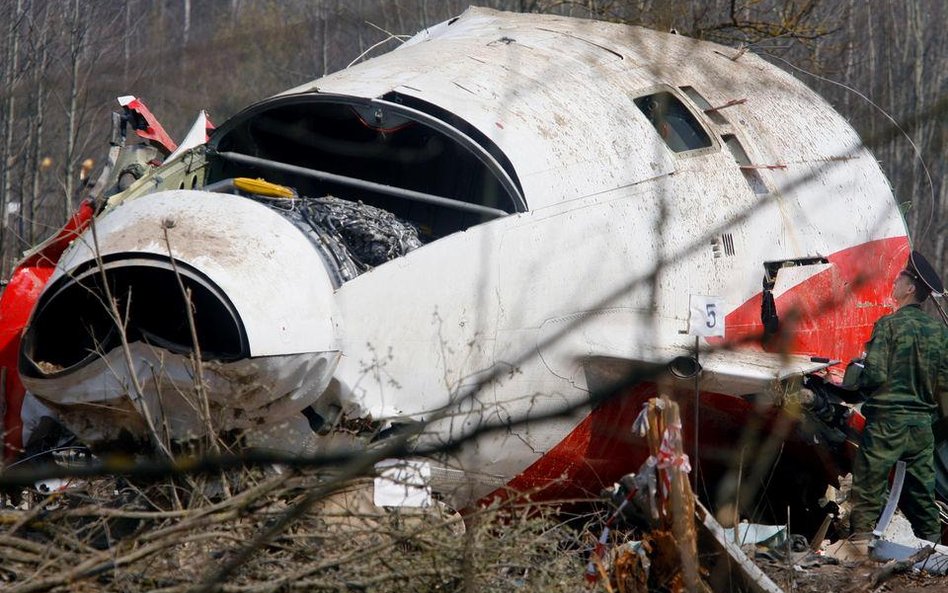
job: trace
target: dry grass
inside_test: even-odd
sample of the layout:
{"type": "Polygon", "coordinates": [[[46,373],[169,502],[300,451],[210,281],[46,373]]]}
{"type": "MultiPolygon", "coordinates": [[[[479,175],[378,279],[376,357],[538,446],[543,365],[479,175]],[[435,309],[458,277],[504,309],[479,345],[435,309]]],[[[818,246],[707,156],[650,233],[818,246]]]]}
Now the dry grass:
{"type": "Polygon", "coordinates": [[[357,480],[319,501],[288,528],[256,550],[223,583],[214,583],[214,575],[263,531],[326,479],[311,474],[267,475],[245,472],[230,478],[231,496],[214,496],[211,491],[222,491],[219,484],[205,483],[196,488],[180,488],[171,482],[139,487],[111,479],[39,501],[29,511],[5,510],[0,517],[0,589],[7,591],[181,591],[218,590],[238,592],[304,591],[577,591],[583,584],[582,546],[576,531],[559,523],[552,507],[527,508],[508,504],[485,509],[461,518],[441,510],[391,512],[372,505],[371,481],[357,480]]]}
{"type": "MultiPolygon", "coordinates": [[[[672,537],[667,546],[677,549],[672,533],[658,530],[646,534],[615,530],[612,551],[622,552],[621,542],[641,538],[651,552],[651,577],[646,577],[628,554],[607,559],[602,567],[611,578],[591,586],[584,581],[585,561],[604,518],[568,527],[556,506],[506,502],[461,517],[440,507],[424,511],[374,507],[370,478],[348,482],[317,502],[265,544],[258,545],[227,579],[215,580],[217,573],[245,551],[259,535],[332,479],[300,470],[281,474],[256,470],[229,473],[230,495],[218,482],[195,478],[183,486],[171,481],[136,486],[120,479],[105,479],[45,499],[35,494],[18,509],[0,509],[0,591],[15,593],[34,591],[107,592],[147,591],[172,592],[222,591],[240,593],[303,591],[496,591],[541,592],[686,590],[675,566],[661,567],[678,555],[662,549],[657,537],[672,537]]],[[[782,562],[761,561],[761,567],[788,593],[818,593],[867,583],[879,565],[868,561],[802,568],[782,562]]],[[[875,590],[926,592],[948,591],[945,577],[908,573],[895,578],[875,590]]]]}

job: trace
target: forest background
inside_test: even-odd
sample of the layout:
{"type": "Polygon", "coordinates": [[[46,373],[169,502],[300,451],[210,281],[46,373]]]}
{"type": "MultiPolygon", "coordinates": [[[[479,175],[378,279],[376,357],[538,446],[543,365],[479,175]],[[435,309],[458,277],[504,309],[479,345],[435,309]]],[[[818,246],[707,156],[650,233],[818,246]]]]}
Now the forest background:
{"type": "MultiPolygon", "coordinates": [[[[84,162],[94,180],[108,150],[111,111],[119,110],[115,97],[130,94],[143,98],[174,139],[181,139],[200,109],[206,109],[218,124],[251,103],[396,47],[406,36],[462,13],[468,0],[7,0],[0,3],[0,216],[0,279],[6,279],[22,252],[55,231],[76,208],[84,162]]],[[[631,23],[749,49],[792,73],[829,100],[856,127],[887,173],[916,247],[948,278],[945,166],[948,42],[948,2],[936,0],[492,0],[478,4],[504,10],[553,13],[631,23]]]]}

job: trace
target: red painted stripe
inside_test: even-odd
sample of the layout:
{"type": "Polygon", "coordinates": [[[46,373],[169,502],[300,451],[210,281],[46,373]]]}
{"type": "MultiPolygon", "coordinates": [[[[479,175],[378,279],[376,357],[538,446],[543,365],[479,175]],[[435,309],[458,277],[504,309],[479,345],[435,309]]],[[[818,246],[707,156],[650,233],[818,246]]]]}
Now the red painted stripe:
{"type": "Polygon", "coordinates": [[[795,353],[826,357],[846,362],[860,355],[877,319],[892,312],[890,296],[892,283],[905,264],[910,249],[907,237],[901,236],[866,243],[837,253],[827,257],[832,267],[813,276],[776,299],[778,314],[781,320],[781,341],[762,345],[758,339],[763,331],[760,315],[762,295],[758,294],[726,316],[726,341],[730,343],[746,343],[769,351],[795,353]]]}
{"type": "Polygon", "coordinates": [[[57,234],[42,244],[16,267],[8,284],[0,297],[0,368],[5,369],[4,393],[6,406],[4,417],[4,461],[12,461],[22,449],[22,423],[20,413],[25,392],[18,373],[19,350],[21,334],[42,291],[55,269],[56,264],[65,250],[88,226],[93,214],[92,203],[87,200],[82,203],[79,208],[57,234]]]}

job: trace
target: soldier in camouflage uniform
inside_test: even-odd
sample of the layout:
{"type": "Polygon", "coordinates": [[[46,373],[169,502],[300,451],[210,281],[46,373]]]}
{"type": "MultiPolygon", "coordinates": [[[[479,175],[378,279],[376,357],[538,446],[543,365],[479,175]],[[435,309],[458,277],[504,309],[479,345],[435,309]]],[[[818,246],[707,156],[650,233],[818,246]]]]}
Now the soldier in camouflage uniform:
{"type": "Polygon", "coordinates": [[[892,295],[898,307],[895,312],[877,321],[867,346],[865,364],[858,384],[868,398],[862,408],[866,423],[853,469],[851,531],[856,535],[874,530],[883,505],[888,476],[896,461],[906,461],[907,470],[899,506],[910,522],[917,537],[937,542],[941,539],[938,508],[935,503],[934,439],[932,428],[941,401],[948,396],[948,330],[945,325],[923,312],[920,306],[933,291],[939,293],[944,290],[938,276],[921,255],[913,251],[906,266],[893,285],[892,295]]]}

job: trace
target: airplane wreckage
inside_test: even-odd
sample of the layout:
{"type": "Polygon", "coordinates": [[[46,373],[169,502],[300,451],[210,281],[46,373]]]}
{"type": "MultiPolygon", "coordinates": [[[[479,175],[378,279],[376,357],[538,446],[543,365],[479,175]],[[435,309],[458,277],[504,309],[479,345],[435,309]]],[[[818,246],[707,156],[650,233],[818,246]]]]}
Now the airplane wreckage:
{"type": "Polygon", "coordinates": [[[109,164],[70,224],[20,262],[0,302],[7,408],[5,418],[7,460],[25,447],[34,410],[46,409],[91,449],[187,441],[212,432],[239,434],[244,445],[308,454],[354,446],[421,425],[416,443],[462,443],[430,459],[432,487],[459,509],[509,487],[539,498],[595,494],[640,464],[649,452],[631,432],[643,402],[661,392],[674,395],[683,407],[685,447],[708,480],[720,479],[742,452],[746,464],[765,456],[768,435],[777,435],[782,452],[767,496],[807,508],[848,465],[859,412],[829,395],[800,419],[788,414],[802,381],[840,382],[844,363],[860,355],[875,320],[890,311],[889,288],[910,252],[906,229],[881,168],[846,121],[803,83],[750,52],[635,27],[560,17],[474,10],[421,32],[394,51],[256,103],[213,130],[203,116],[178,148],[138,99],[126,97],[117,116],[109,164]],[[125,143],[127,128],[147,141],[125,143]]]}

